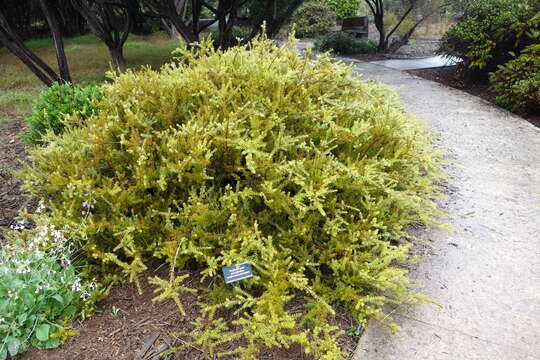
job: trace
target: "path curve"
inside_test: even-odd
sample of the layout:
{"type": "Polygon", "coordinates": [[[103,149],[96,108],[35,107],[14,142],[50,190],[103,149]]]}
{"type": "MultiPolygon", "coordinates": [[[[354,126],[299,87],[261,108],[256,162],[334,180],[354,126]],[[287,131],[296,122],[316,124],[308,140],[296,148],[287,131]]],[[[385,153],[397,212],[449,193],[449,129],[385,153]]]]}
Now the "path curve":
{"type": "Polygon", "coordinates": [[[444,201],[446,210],[455,217],[451,222],[456,231],[430,230],[424,236],[435,244],[435,254],[421,263],[410,275],[425,283],[422,292],[442,306],[424,305],[396,317],[402,330],[392,336],[381,324],[373,323],[361,339],[354,360],[414,360],[418,359],[441,360],[513,360],[540,359],[540,130],[523,119],[469,94],[402,72],[369,63],[355,63],[359,73],[396,87],[407,110],[426,120],[431,128],[437,133],[444,150],[448,152],[454,164],[448,171],[453,195],[444,201]]]}

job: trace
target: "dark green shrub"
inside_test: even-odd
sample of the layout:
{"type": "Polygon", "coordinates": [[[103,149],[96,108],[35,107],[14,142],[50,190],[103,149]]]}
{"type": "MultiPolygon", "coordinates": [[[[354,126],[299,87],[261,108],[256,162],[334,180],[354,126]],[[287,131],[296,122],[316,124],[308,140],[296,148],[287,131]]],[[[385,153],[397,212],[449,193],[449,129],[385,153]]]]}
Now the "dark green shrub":
{"type": "Polygon", "coordinates": [[[104,86],[105,97],[99,104],[99,112],[85,121],[84,127],[71,127],[50,146],[31,150],[29,164],[24,171],[24,188],[34,196],[45,199],[50,224],[79,230],[86,254],[98,260],[119,266],[133,282],[153,258],[165,259],[172,267],[169,279],[152,278],[162,299],[172,298],[182,310],[183,293],[191,291],[184,280],[195,267],[212,285],[198,290],[202,311],[191,332],[184,338],[194,340],[210,359],[232,340],[236,359],[257,359],[264,346],[286,348],[296,343],[317,359],[343,359],[342,353],[335,339],[339,332],[331,323],[338,305],[364,327],[370,317],[389,322],[382,306],[388,303],[411,305],[423,299],[411,292],[403,263],[408,262],[410,246],[403,240],[407,224],[430,222],[436,210],[435,203],[438,159],[421,123],[403,112],[393,93],[379,83],[361,81],[352,75],[352,68],[334,61],[327,55],[303,58],[293,46],[278,47],[270,41],[256,40],[248,47],[234,47],[223,53],[204,41],[199,47],[177,51],[184,61],[166,65],[159,71],[148,69],[115,75],[114,82],[104,86]],[[224,284],[221,267],[242,262],[251,262],[255,274],[242,284],[224,284]],[[236,319],[229,325],[222,320],[223,313],[236,311],[236,319]]]}
{"type": "Polygon", "coordinates": [[[324,52],[331,51],[337,54],[372,54],[376,52],[378,43],[372,40],[356,38],[354,35],[343,32],[334,32],[322,36],[316,41],[315,46],[316,50],[324,52]]]}
{"type": "Polygon", "coordinates": [[[536,42],[540,28],[540,2],[536,0],[469,0],[465,5],[465,14],[459,22],[444,35],[438,52],[445,55],[457,57],[463,59],[463,65],[465,69],[474,73],[487,75],[489,72],[497,70],[498,66],[504,64],[512,59],[511,51],[519,56],[520,52],[528,46],[536,42]]]}
{"type": "Polygon", "coordinates": [[[499,70],[490,74],[491,90],[496,93],[496,101],[499,105],[517,113],[525,115],[540,112],[540,43],[529,47],[522,52],[520,56],[499,67],[499,70]]]}
{"type": "Polygon", "coordinates": [[[73,86],[70,84],[59,84],[57,83],[52,86],[41,93],[34,104],[31,116],[27,120],[28,129],[27,133],[21,135],[24,141],[29,145],[34,145],[41,144],[43,135],[48,131],[52,131],[56,135],[62,134],[65,124],[64,120],[67,115],[72,115],[76,113],[80,113],[83,119],[95,114],[95,105],[102,97],[102,92],[100,86],[95,85],[87,86],[73,86]]]}
{"type": "Polygon", "coordinates": [[[329,32],[336,23],[337,19],[335,13],[331,10],[329,6],[321,2],[310,2],[301,6],[292,17],[292,24],[295,30],[295,33],[298,38],[316,38],[329,32]]]}

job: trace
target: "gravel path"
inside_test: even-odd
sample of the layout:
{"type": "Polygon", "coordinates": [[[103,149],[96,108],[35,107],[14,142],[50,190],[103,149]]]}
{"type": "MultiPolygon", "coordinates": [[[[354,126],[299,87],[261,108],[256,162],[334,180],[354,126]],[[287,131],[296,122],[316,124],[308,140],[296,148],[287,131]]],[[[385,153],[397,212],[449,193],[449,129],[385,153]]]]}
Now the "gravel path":
{"type": "Polygon", "coordinates": [[[410,274],[426,285],[421,291],[441,306],[425,305],[403,314],[394,314],[402,329],[393,336],[384,327],[374,322],[361,339],[354,360],[414,360],[419,359],[442,360],[463,360],[467,359],[508,360],[540,359],[540,130],[522,119],[469,94],[401,72],[370,63],[357,63],[358,72],[367,77],[380,79],[384,83],[396,86],[407,110],[426,120],[437,135],[452,164],[449,168],[451,195],[442,204],[453,217],[450,221],[456,231],[431,230],[424,235],[435,244],[434,255],[424,261],[410,274]]]}

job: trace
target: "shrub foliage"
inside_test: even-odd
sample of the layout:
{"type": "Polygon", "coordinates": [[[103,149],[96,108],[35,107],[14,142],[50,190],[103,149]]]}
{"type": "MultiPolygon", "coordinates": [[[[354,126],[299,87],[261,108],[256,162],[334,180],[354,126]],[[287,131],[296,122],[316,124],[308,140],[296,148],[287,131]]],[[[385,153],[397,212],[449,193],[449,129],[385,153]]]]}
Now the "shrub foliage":
{"type": "Polygon", "coordinates": [[[60,84],[56,83],[42,92],[34,104],[31,116],[27,119],[28,131],[21,136],[28,145],[34,145],[41,144],[43,135],[48,131],[52,131],[56,135],[62,133],[65,125],[65,116],[80,113],[81,117],[85,118],[94,114],[95,108],[95,103],[101,99],[102,95],[100,87],[96,85],[88,86],[74,86],[70,84],[60,84]]]}
{"type": "Polygon", "coordinates": [[[235,339],[243,339],[235,350],[237,358],[256,359],[262,347],[287,347],[297,342],[317,359],[342,359],[342,354],[335,340],[337,329],[330,325],[337,305],[345,309],[364,326],[369,317],[388,320],[381,307],[386,303],[413,304],[423,299],[410,290],[405,268],[398,266],[409,260],[409,246],[400,240],[408,223],[432,221],[438,160],[420,123],[403,112],[394,95],[380,84],[363,82],[352,76],[350,67],[331,61],[328,56],[301,57],[293,46],[278,48],[269,41],[259,40],[250,47],[236,47],[222,53],[205,41],[196,48],[179,50],[182,61],[164,66],[159,72],[150,69],[114,75],[114,82],[103,87],[105,95],[97,113],[89,118],[82,127],[71,127],[47,147],[31,150],[30,165],[24,170],[25,188],[35,196],[46,199],[52,223],[80,230],[79,238],[88,239],[84,247],[87,254],[106,263],[116,264],[133,282],[152,258],[165,259],[172,267],[170,279],[151,279],[158,287],[159,299],[172,298],[182,307],[182,293],[189,291],[186,270],[196,266],[203,276],[212,280],[208,289],[200,290],[201,314],[188,336],[210,355],[220,351],[219,345],[235,339]],[[220,267],[249,261],[253,266],[255,275],[242,283],[224,284],[220,267]],[[223,322],[223,311],[236,310],[237,317],[232,324],[223,322]],[[301,313],[290,306],[292,301],[300,299],[305,309],[301,313]]]}
{"type": "Polygon", "coordinates": [[[309,2],[303,5],[297,10],[292,19],[292,23],[295,30],[295,35],[301,38],[315,38],[327,33],[331,30],[331,27],[335,25],[337,20],[336,15],[329,6],[322,2],[317,1],[313,2],[309,2]]]}
{"type": "Polygon", "coordinates": [[[519,55],[522,50],[536,42],[540,31],[540,3],[536,0],[468,0],[465,5],[465,14],[461,20],[444,35],[439,49],[440,53],[461,58],[466,69],[486,74],[496,70],[498,66],[504,64],[512,59],[511,52],[519,55]]]}
{"type": "Polygon", "coordinates": [[[356,38],[354,35],[343,32],[334,32],[322,36],[315,42],[315,48],[319,51],[331,51],[337,54],[371,54],[377,52],[377,43],[372,40],[356,38]]]}
{"type": "Polygon", "coordinates": [[[514,112],[526,115],[540,112],[540,44],[527,47],[520,56],[504,65],[500,66],[498,71],[490,74],[491,89],[496,93],[496,102],[500,105],[514,112]]]}

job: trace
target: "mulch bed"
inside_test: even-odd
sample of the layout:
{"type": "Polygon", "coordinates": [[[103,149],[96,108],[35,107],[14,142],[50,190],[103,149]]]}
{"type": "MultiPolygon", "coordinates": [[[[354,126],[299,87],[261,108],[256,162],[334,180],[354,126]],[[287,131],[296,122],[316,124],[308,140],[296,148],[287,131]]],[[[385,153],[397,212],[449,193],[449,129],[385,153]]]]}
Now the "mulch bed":
{"type": "Polygon", "coordinates": [[[25,198],[20,188],[20,182],[14,177],[14,172],[22,167],[21,161],[26,157],[25,145],[18,134],[25,130],[24,120],[15,120],[10,122],[0,124],[0,244],[3,239],[3,231],[10,226],[14,218],[19,210],[24,207],[30,208],[34,206],[34,203],[25,198]]]}
{"type": "MultiPolygon", "coordinates": [[[[197,344],[188,344],[187,338],[178,334],[180,332],[188,332],[193,328],[191,324],[199,314],[198,300],[196,294],[187,293],[181,298],[187,315],[182,316],[173,300],[152,303],[154,287],[145,280],[149,277],[158,276],[166,279],[168,275],[166,265],[157,271],[149,270],[140,275],[143,294],[139,295],[134,284],[129,283],[124,286],[118,286],[112,289],[110,295],[98,305],[99,310],[88,320],[74,324],[73,328],[80,332],[79,336],[72,337],[59,348],[50,350],[38,350],[31,348],[26,352],[16,357],[17,360],[32,360],[36,359],[49,360],[202,360],[209,359],[200,350],[197,344]],[[160,357],[163,352],[183,345],[186,348],[160,357]]],[[[266,348],[259,354],[258,359],[277,360],[306,360],[314,358],[305,354],[300,346],[296,345],[288,349],[266,348]]],[[[357,338],[343,335],[337,340],[343,350],[352,354],[356,346],[357,338]]],[[[203,288],[208,286],[208,281],[201,283],[199,274],[194,271],[190,274],[189,287],[203,288]]],[[[346,331],[351,327],[352,320],[339,316],[335,325],[346,331]]],[[[233,341],[220,346],[219,351],[229,351],[242,344],[240,341],[233,341]]],[[[228,323],[238,317],[231,311],[219,313],[228,323]]],[[[226,360],[232,360],[238,357],[233,355],[219,358],[226,360]]],[[[298,302],[290,306],[302,307],[302,303],[298,302]]]]}
{"type": "MultiPolygon", "coordinates": [[[[440,83],[444,85],[464,91],[475,96],[477,96],[491,103],[495,104],[495,94],[489,90],[489,83],[485,81],[465,81],[457,76],[456,72],[458,68],[457,66],[451,66],[449,67],[435,68],[427,69],[413,70],[407,71],[411,74],[433,81],[440,83]]],[[[540,115],[532,115],[524,118],[535,126],[540,127],[540,115]]]]}

